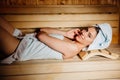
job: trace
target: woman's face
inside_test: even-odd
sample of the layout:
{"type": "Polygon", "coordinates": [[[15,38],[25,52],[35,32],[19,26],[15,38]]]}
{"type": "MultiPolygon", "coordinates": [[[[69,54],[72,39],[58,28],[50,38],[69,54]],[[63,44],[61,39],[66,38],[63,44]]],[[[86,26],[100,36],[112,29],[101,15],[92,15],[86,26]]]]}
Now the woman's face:
{"type": "Polygon", "coordinates": [[[88,27],[86,31],[86,29],[82,29],[79,33],[80,34],[75,37],[76,41],[77,41],[83,44],[83,45],[87,46],[91,44],[95,38],[97,34],[97,33],[94,27],[89,27],[89,29],[88,27]]]}

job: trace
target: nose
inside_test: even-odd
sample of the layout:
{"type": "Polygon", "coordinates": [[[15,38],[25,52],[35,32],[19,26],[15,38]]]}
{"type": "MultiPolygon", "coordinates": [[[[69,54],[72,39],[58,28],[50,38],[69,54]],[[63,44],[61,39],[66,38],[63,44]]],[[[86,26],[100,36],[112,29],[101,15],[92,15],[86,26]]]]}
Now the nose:
{"type": "Polygon", "coordinates": [[[86,33],[87,31],[86,30],[82,30],[82,33],[86,33]]]}
{"type": "Polygon", "coordinates": [[[87,35],[88,31],[84,30],[82,30],[82,33],[85,37],[87,35]]]}

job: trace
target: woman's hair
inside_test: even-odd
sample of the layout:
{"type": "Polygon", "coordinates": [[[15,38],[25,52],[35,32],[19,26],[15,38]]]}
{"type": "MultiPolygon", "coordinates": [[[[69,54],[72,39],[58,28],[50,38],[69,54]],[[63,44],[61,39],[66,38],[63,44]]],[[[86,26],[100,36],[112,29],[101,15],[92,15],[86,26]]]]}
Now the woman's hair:
{"type": "Polygon", "coordinates": [[[100,28],[101,27],[95,27],[95,29],[98,35],[100,28]]]}
{"type": "Polygon", "coordinates": [[[81,31],[84,30],[88,31],[88,28],[93,27],[94,27],[98,35],[100,28],[99,27],[91,26],[87,26],[85,27],[79,27],[79,28],[81,31]]]}

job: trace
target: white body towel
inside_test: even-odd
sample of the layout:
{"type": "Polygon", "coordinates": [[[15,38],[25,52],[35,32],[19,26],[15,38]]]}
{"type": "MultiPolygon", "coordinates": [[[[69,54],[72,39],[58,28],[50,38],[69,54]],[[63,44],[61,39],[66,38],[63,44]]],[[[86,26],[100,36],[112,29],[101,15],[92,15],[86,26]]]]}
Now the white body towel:
{"type": "MultiPolygon", "coordinates": [[[[5,59],[1,61],[1,63],[8,64],[10,64],[15,61],[24,61],[34,59],[63,59],[62,56],[63,55],[59,52],[52,49],[43,43],[38,40],[38,39],[34,37],[34,34],[27,34],[20,43],[17,49],[12,55],[5,59]]],[[[50,36],[55,37],[62,40],[64,39],[64,36],[62,35],[54,34],[50,34],[50,36]]]]}

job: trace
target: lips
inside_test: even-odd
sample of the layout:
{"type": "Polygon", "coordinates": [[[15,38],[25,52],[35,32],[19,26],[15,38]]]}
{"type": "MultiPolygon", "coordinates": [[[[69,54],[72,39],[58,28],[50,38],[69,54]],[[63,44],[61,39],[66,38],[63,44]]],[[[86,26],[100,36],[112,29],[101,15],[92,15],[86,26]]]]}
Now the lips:
{"type": "Polygon", "coordinates": [[[76,38],[77,37],[80,39],[84,40],[85,37],[84,36],[82,32],[77,32],[79,33],[75,33],[74,38],[75,40],[76,38]]]}
{"type": "Polygon", "coordinates": [[[84,40],[84,38],[85,38],[83,34],[76,34],[74,37],[75,40],[76,38],[84,40]]]}

